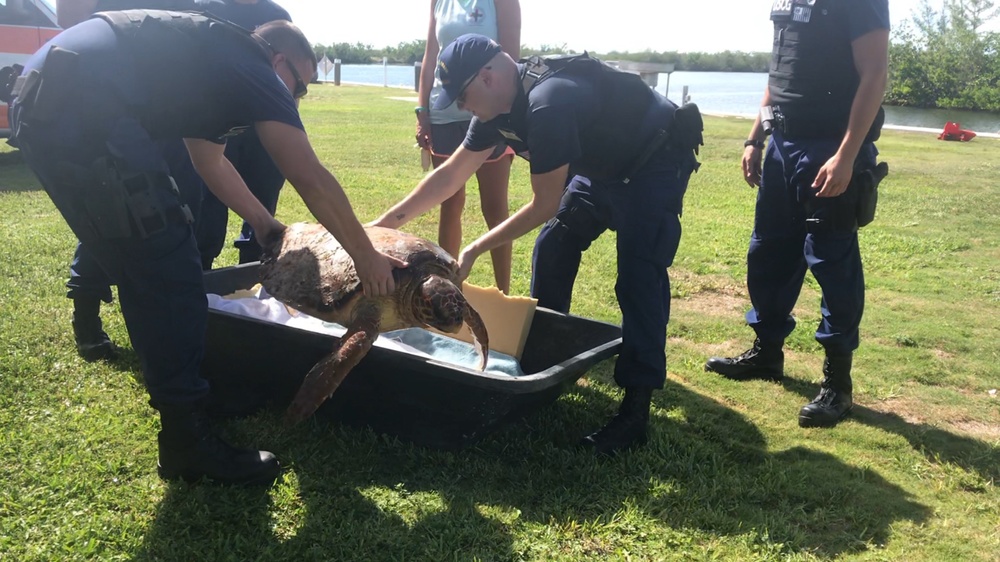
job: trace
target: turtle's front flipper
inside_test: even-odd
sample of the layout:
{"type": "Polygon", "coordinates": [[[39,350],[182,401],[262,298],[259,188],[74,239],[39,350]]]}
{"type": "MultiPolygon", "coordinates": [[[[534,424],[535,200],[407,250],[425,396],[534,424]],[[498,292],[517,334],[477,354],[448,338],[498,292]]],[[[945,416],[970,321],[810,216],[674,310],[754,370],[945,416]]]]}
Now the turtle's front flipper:
{"type": "Polygon", "coordinates": [[[379,314],[375,305],[364,307],[355,317],[351,325],[331,354],[321,360],[309,371],[295,397],[286,412],[285,419],[290,424],[299,423],[312,415],[336,390],[348,374],[369,351],[379,333],[379,314]]]}
{"type": "Polygon", "coordinates": [[[489,348],[489,339],[487,330],[484,322],[476,310],[466,301],[463,313],[463,322],[468,325],[472,331],[474,347],[480,356],[480,361],[479,370],[485,370],[488,358],[489,348]]]}

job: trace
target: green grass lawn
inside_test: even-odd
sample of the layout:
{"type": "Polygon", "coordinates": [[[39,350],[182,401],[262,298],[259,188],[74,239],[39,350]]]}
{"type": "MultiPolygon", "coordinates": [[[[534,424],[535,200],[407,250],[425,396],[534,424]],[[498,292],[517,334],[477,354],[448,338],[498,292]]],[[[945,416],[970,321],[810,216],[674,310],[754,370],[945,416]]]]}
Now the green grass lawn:
{"type": "MultiPolygon", "coordinates": [[[[651,443],[642,450],[606,461],[573,448],[576,439],[608,420],[621,396],[611,379],[613,361],[603,362],[550,407],[492,433],[473,447],[454,453],[425,449],[365,430],[313,423],[286,429],[273,412],[224,424],[229,439],[275,451],[288,470],[274,488],[257,490],[162,482],[155,473],[157,418],[147,399],[117,304],[104,307],[103,317],[113,339],[127,348],[120,362],[88,364],[76,356],[70,328],[71,307],[63,286],[76,239],[15,152],[3,148],[0,156],[0,561],[101,560],[783,560],[1000,561],[1000,399],[992,389],[1000,388],[1000,188],[1000,141],[980,137],[969,143],[941,143],[932,135],[886,131],[879,146],[892,172],[882,185],[877,221],[860,232],[869,290],[860,351],[855,356],[855,413],[833,430],[800,430],[796,412],[817,390],[823,353],[812,335],[819,318],[819,288],[809,276],[795,312],[800,325],[787,342],[785,383],[734,383],[702,371],[707,356],[742,351],[754,337],[741,318],[749,303],[743,279],[755,194],[740,178],[739,160],[749,121],[707,117],[702,169],[691,181],[683,216],[684,236],[671,274],[674,292],[666,387],[654,395],[651,443]]],[[[361,220],[371,220],[409,191],[422,176],[413,136],[412,103],[389,99],[407,92],[368,87],[313,86],[301,109],[318,155],[342,181],[361,220]]],[[[577,285],[573,313],[606,321],[621,321],[614,296],[614,233],[608,233],[587,252],[577,285]]],[[[512,293],[528,294],[533,236],[516,242],[512,293]]],[[[283,190],[277,217],[286,223],[312,219],[293,188],[283,190]]],[[[528,165],[517,160],[510,185],[512,210],[529,199],[528,165]]],[[[472,181],[466,211],[466,240],[485,231],[472,181]]],[[[408,231],[435,238],[437,216],[431,212],[406,226],[408,231]]],[[[489,258],[482,257],[469,280],[482,286],[493,283],[489,258]]],[[[235,264],[237,251],[229,247],[216,264],[235,264]]],[[[240,225],[230,220],[230,241],[240,225]]]]}

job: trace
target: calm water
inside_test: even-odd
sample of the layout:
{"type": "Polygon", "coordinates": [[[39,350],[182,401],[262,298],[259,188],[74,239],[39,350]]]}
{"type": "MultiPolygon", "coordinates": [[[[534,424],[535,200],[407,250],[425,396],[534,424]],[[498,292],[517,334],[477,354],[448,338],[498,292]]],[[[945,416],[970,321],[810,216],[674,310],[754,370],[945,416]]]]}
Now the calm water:
{"type": "MultiPolygon", "coordinates": [[[[762,73],[693,72],[676,71],[669,75],[660,73],[656,89],[675,101],[680,101],[683,87],[687,85],[690,101],[696,103],[704,112],[753,116],[756,112],[767,82],[767,75],[762,73]]],[[[992,113],[949,110],[932,110],[892,107],[886,107],[887,124],[941,129],[949,121],[957,121],[965,128],[979,132],[1000,133],[1000,114],[992,113]]],[[[413,66],[342,65],[341,80],[347,83],[356,83],[413,89],[415,81],[413,66]]]]}

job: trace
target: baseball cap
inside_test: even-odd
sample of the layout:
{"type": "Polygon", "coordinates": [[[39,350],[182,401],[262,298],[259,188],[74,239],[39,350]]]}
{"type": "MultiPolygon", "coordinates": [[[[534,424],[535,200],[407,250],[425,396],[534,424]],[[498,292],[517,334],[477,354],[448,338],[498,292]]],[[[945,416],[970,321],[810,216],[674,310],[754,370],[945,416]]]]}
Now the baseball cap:
{"type": "Polygon", "coordinates": [[[496,55],[502,51],[500,45],[495,41],[485,36],[477,34],[466,34],[459,37],[447,46],[440,55],[437,68],[443,90],[436,100],[433,106],[433,110],[442,110],[454,103],[482,67],[486,65],[496,55]]]}

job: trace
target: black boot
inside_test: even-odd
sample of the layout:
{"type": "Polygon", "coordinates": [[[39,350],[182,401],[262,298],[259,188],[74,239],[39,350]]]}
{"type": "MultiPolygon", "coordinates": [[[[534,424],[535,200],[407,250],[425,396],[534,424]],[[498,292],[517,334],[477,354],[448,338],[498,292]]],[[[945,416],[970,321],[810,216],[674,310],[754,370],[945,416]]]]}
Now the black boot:
{"type": "Polygon", "coordinates": [[[705,363],[705,370],[717,373],[727,378],[740,381],[756,379],[780,382],[783,377],[783,342],[764,343],[759,338],[754,341],[753,347],[736,357],[712,357],[705,363]]]}
{"type": "Polygon", "coordinates": [[[628,387],[618,412],[607,425],[596,432],[582,439],[580,445],[585,447],[592,448],[596,454],[609,456],[613,456],[618,452],[632,449],[645,444],[648,438],[647,433],[652,389],[644,387],[628,387]]]}
{"type": "Polygon", "coordinates": [[[823,369],[824,375],[820,392],[812,401],[801,409],[799,415],[799,425],[804,428],[811,427],[833,427],[842,419],[848,415],[853,406],[851,372],[852,355],[842,356],[826,356],[823,369]]]}
{"type": "Polygon", "coordinates": [[[112,359],[116,353],[116,347],[104,330],[99,315],[101,299],[86,297],[73,298],[74,308],[72,323],[75,341],[79,355],[86,361],[91,362],[103,359],[112,359]]]}
{"type": "Polygon", "coordinates": [[[158,471],[161,478],[171,480],[180,478],[190,483],[205,477],[210,483],[246,485],[271,485],[280,474],[280,464],[271,452],[235,448],[212,433],[207,418],[199,406],[186,405],[159,405],[162,428],[158,435],[159,454],[158,471]]]}

